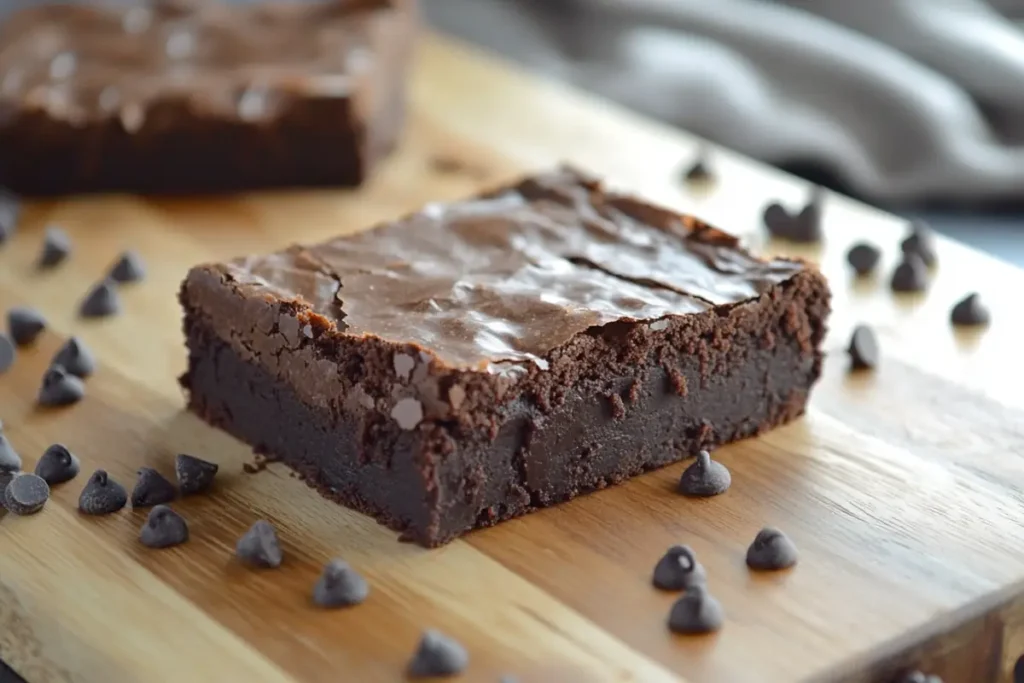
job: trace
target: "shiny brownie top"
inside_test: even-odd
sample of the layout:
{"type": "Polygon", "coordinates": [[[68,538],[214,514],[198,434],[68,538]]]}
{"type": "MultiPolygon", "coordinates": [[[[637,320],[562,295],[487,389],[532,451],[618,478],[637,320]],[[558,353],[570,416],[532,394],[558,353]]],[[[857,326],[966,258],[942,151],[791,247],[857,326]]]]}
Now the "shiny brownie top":
{"type": "Polygon", "coordinates": [[[298,246],[270,255],[238,259],[223,266],[228,277],[252,295],[281,297],[305,303],[348,335],[377,337],[392,343],[413,345],[454,367],[495,370],[497,363],[531,361],[545,368],[545,355],[585,330],[617,321],[648,321],[656,331],[665,317],[693,314],[751,299],[806,267],[801,263],[783,259],[759,260],[740,248],[733,237],[697,221],[627,196],[605,193],[598,182],[566,167],[468,201],[429,205],[416,213],[364,232],[309,246],[298,246]]]}
{"type": "Polygon", "coordinates": [[[141,128],[153,103],[175,102],[193,109],[254,121],[272,118],[295,97],[347,97],[356,79],[368,77],[376,56],[371,48],[372,24],[388,6],[407,0],[349,0],[307,3],[292,2],[231,4],[198,0],[157,0],[143,3],[109,4],[83,1],[79,3],[52,3],[16,11],[0,22],[0,105],[44,109],[52,118],[80,121],[120,117],[129,132],[141,128]]]}

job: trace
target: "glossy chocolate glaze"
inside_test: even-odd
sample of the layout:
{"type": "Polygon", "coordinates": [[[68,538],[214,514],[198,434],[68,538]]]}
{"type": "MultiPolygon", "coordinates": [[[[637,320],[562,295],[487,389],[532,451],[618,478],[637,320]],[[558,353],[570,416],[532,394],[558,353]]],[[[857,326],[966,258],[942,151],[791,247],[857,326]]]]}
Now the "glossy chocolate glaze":
{"type": "Polygon", "coordinates": [[[348,97],[360,80],[372,72],[373,52],[368,49],[371,22],[377,19],[377,10],[392,6],[387,0],[353,0],[325,3],[261,3],[237,5],[181,0],[163,0],[139,5],[55,4],[21,10],[6,18],[0,28],[0,102],[8,107],[43,109],[53,118],[83,122],[119,117],[128,131],[141,129],[153,104],[182,101],[193,110],[249,121],[271,120],[295,99],[348,97]]]}
{"type": "Polygon", "coordinates": [[[605,193],[597,182],[569,169],[562,169],[478,199],[446,205],[431,205],[420,212],[362,233],[307,247],[295,247],[272,255],[239,259],[224,266],[224,274],[248,294],[301,300],[348,335],[376,337],[392,343],[415,345],[452,367],[484,369],[495,363],[532,361],[544,368],[546,354],[589,328],[617,321],[657,321],[747,301],[804,269],[803,263],[780,259],[765,261],[749,255],[734,238],[697,221],[626,197],[605,193]]]}

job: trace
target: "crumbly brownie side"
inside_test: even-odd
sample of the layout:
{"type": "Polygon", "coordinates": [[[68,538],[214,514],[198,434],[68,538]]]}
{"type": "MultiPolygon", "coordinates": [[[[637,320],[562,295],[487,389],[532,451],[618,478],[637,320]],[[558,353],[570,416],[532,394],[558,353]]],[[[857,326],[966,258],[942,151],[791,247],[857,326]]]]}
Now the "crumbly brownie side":
{"type": "Polygon", "coordinates": [[[658,321],[613,323],[586,331],[550,353],[548,369],[526,367],[523,374],[502,375],[444,367],[412,349],[370,337],[352,339],[336,333],[329,322],[300,301],[254,295],[222,268],[195,268],[181,289],[190,367],[182,379],[192,410],[268,455],[284,460],[327,496],[366,513],[425,546],[439,545],[470,529],[513,517],[687,457],[699,450],[760,433],[801,414],[822,365],[820,346],[829,309],[829,289],[822,275],[809,267],[748,302],[658,321]],[[424,418],[411,429],[403,429],[391,415],[402,397],[419,401],[424,418]]]}

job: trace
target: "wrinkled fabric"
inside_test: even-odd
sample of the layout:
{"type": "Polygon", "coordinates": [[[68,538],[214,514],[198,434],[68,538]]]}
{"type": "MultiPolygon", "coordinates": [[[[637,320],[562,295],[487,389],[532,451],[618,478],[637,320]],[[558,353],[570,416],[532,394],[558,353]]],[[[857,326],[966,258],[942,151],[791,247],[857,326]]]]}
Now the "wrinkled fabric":
{"type": "Polygon", "coordinates": [[[934,200],[959,202],[1018,201],[1024,198],[1024,34],[1013,18],[1024,19],[1024,0],[518,0],[438,0],[445,5],[465,4],[456,24],[488,23],[495,37],[487,45],[534,67],[746,154],[783,167],[815,170],[857,195],[882,203],[896,204],[934,200]]]}

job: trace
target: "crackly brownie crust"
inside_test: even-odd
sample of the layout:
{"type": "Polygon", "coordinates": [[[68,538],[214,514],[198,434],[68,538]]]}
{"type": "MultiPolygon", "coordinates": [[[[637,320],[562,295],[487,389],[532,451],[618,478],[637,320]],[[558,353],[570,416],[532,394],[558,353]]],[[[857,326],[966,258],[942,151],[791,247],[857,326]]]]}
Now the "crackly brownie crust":
{"type": "MultiPolygon", "coordinates": [[[[646,306],[667,305],[680,311],[645,317],[604,310],[595,321],[563,300],[566,311],[531,307],[499,285],[461,271],[454,289],[461,301],[467,281],[487,296],[476,302],[484,323],[461,322],[457,339],[441,339],[432,348],[423,342],[451,330],[428,311],[405,310],[406,335],[398,339],[403,324],[355,302],[381,295],[379,283],[328,267],[339,265],[337,250],[354,249],[361,257],[399,224],[366,233],[354,247],[346,239],[268,257],[194,268],[181,289],[190,367],[183,379],[192,410],[267,454],[285,460],[326,495],[371,515],[424,545],[439,545],[466,531],[556,503],[715,446],[764,431],[801,414],[821,367],[820,345],[829,308],[828,286],[816,269],[791,261],[759,262],[744,254],[727,235],[645,204],[605,194],[598,184],[565,170],[487,195],[482,206],[524,198],[531,212],[499,227],[516,233],[516,223],[600,209],[588,218],[631,238],[642,254],[651,229],[673,233],[665,249],[702,251],[711,244],[714,268],[698,272],[693,290],[716,286],[704,276],[721,267],[721,291],[729,302],[714,303],[671,284],[673,255],[648,280],[614,271],[617,257],[624,269],[644,266],[589,247],[589,237],[558,258],[579,264],[560,275],[583,282],[583,295],[568,285],[550,294],[580,295],[582,301],[610,286],[642,296],[628,284],[652,289],[646,306]],[[501,329],[497,317],[516,333],[513,320],[534,320],[532,334],[478,338],[481,330],[501,329]],[[536,332],[545,322],[554,324],[547,334],[536,332]]],[[[483,221],[479,205],[455,228],[461,240],[494,239],[494,214],[483,221]]],[[[544,253],[558,252],[567,233],[594,228],[582,224],[557,232],[544,253]]],[[[406,272],[400,252],[387,262],[389,279],[406,272]]],[[[440,296],[428,299],[442,309],[452,301],[440,296]]],[[[419,215],[405,220],[428,233],[419,215]]],[[[626,296],[619,305],[644,307],[626,296]]],[[[529,254],[541,264],[546,255],[529,254]]],[[[512,248],[531,250],[530,242],[512,248]]]]}
{"type": "Polygon", "coordinates": [[[406,75],[416,25],[415,0],[353,0],[292,4],[269,2],[239,5],[178,0],[139,6],[106,6],[96,3],[36,7],[16,12],[0,25],[0,184],[28,197],[95,192],[133,192],[149,194],[203,194],[304,186],[349,186],[359,184],[396,143],[404,120],[406,75]]]}

